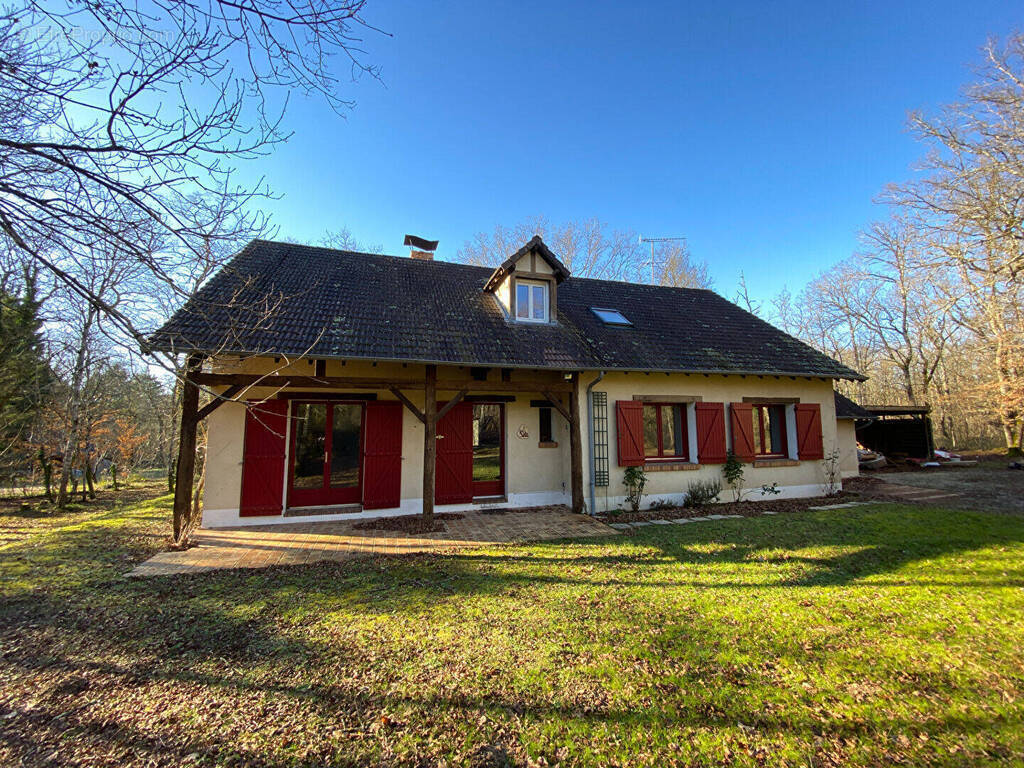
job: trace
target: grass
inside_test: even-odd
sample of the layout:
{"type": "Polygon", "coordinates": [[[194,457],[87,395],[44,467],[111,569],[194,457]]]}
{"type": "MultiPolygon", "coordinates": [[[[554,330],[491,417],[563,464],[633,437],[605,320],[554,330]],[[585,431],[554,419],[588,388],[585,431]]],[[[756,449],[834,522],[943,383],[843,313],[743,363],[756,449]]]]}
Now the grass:
{"type": "Polygon", "coordinates": [[[1024,521],[1014,517],[894,505],[646,529],[632,536],[392,559],[128,581],[120,575],[164,542],[171,501],[166,497],[98,503],[40,525],[14,513],[0,519],[7,542],[0,547],[0,765],[472,765],[978,765],[1024,763],[1024,521]]]}

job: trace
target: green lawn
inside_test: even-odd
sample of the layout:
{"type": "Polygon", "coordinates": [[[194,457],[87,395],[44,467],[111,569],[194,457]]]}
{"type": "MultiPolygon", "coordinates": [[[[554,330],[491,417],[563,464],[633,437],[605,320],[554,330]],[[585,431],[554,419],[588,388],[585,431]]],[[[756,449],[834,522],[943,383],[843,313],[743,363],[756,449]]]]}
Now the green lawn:
{"type": "Polygon", "coordinates": [[[120,575],[163,544],[170,498],[99,505],[52,519],[17,513],[0,518],[0,765],[58,765],[611,765],[959,765],[1024,764],[1024,519],[905,506],[882,506],[645,529],[633,536],[474,551],[447,557],[421,557],[129,581],[120,575]]]}

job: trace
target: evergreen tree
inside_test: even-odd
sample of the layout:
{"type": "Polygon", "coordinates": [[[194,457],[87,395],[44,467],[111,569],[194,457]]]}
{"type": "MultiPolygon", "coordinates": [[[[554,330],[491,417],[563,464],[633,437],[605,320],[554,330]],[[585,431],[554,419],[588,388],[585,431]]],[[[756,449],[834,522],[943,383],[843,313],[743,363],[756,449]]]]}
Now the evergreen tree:
{"type": "Polygon", "coordinates": [[[31,456],[20,448],[28,448],[26,441],[28,431],[39,415],[48,395],[52,379],[52,373],[47,361],[42,334],[43,321],[40,312],[41,303],[38,299],[36,274],[26,269],[20,290],[5,286],[0,289],[0,442],[0,452],[9,466],[31,456]]]}

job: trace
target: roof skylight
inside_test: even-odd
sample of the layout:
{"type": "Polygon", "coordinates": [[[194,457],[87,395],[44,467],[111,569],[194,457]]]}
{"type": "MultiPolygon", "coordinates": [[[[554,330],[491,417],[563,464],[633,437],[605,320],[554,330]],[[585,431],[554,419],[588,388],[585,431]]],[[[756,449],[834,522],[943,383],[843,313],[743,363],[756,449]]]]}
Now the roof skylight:
{"type": "Polygon", "coordinates": [[[608,308],[591,307],[591,311],[601,320],[606,324],[613,325],[619,325],[628,326],[632,324],[620,311],[608,308]]]}

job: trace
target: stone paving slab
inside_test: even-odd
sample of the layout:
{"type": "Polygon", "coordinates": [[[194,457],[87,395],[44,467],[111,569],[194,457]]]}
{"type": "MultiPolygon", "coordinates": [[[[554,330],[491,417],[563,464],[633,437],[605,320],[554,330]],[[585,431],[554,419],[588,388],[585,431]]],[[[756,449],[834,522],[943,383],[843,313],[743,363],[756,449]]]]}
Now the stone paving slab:
{"type": "Polygon", "coordinates": [[[262,568],[274,565],[298,565],[321,561],[342,561],[359,557],[445,551],[457,548],[567,538],[620,535],[619,531],[589,516],[572,514],[565,506],[548,506],[531,509],[519,509],[502,514],[466,512],[462,519],[444,521],[445,531],[423,534],[409,534],[399,531],[354,529],[355,520],[290,524],[286,523],[233,528],[201,529],[195,533],[196,545],[187,550],[162,552],[135,567],[127,576],[141,577],[196,573],[221,569],[262,568]]]}

